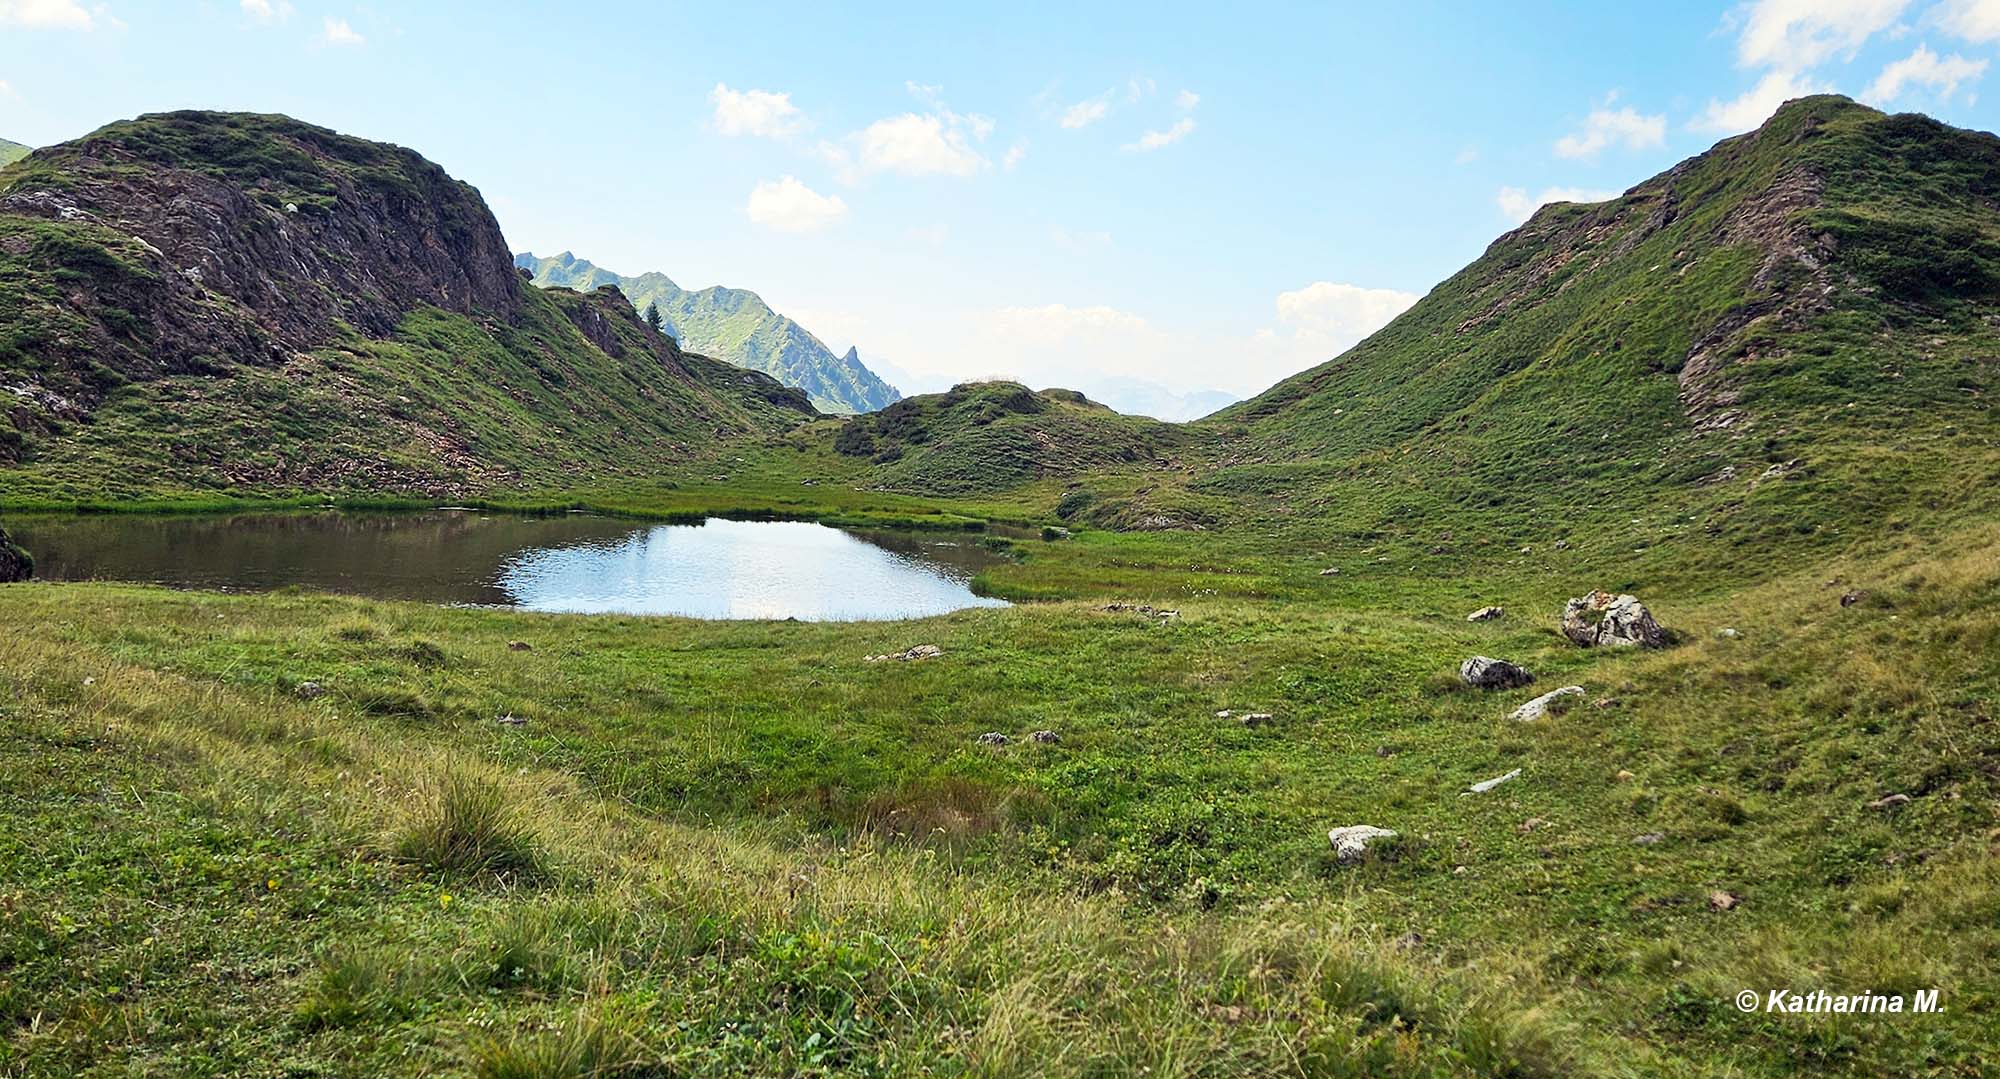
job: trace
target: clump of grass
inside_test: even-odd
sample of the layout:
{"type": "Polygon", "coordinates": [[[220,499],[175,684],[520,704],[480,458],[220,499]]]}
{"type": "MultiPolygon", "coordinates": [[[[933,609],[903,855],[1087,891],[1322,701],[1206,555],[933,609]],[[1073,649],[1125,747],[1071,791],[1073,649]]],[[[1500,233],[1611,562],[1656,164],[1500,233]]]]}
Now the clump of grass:
{"type": "Polygon", "coordinates": [[[433,641],[423,638],[413,638],[398,650],[401,656],[420,667],[435,668],[444,666],[448,658],[443,648],[433,641]]]}
{"type": "Polygon", "coordinates": [[[440,781],[424,807],[396,840],[395,853],[401,860],[432,871],[468,875],[490,874],[511,879],[531,879],[543,873],[543,860],[533,832],[521,822],[505,791],[493,781],[453,772],[440,781]]]}
{"type": "Polygon", "coordinates": [[[371,1020],[404,1012],[403,977],[384,952],[343,948],[326,955],[316,978],[307,990],[298,1010],[299,1021],[309,1030],[348,1026],[364,1020],[371,1020]]]}
{"type": "Polygon", "coordinates": [[[601,1012],[584,1012],[554,1030],[521,1032],[484,1043],[474,1051],[474,1071],[482,1079],[607,1079],[669,1074],[662,1068],[649,1066],[641,1039],[618,1017],[601,1012]]]}
{"type": "Polygon", "coordinates": [[[329,630],[332,636],[339,640],[352,643],[368,643],[379,639],[383,632],[380,626],[372,621],[360,618],[348,618],[333,624],[329,630]]]}

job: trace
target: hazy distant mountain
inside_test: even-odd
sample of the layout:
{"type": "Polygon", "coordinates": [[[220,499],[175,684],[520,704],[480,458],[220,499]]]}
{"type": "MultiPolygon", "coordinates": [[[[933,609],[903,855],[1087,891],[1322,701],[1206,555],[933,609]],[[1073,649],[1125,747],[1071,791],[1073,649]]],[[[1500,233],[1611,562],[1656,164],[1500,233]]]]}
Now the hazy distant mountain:
{"type": "Polygon", "coordinates": [[[0,167],[4,167],[24,157],[32,151],[31,147],[4,139],[0,139],[0,167]]]}
{"type": "Polygon", "coordinates": [[[1224,391],[1210,390],[1176,393],[1156,383],[1130,377],[1110,377],[1096,380],[1079,380],[1078,388],[1094,400],[1104,403],[1120,413],[1150,417],[1171,422],[1184,422],[1200,418],[1237,402],[1240,398],[1224,391]]]}
{"type": "Polygon", "coordinates": [[[821,411],[844,413],[871,412],[901,399],[901,393],[862,364],[854,348],[839,356],[796,322],[772,310],[754,291],[718,287],[685,291],[663,273],[651,272],[628,278],[565,252],[549,259],[522,252],[514,258],[517,265],[533,273],[536,286],[572,288],[587,293],[606,284],[617,285],[640,311],[657,302],[668,331],[687,350],[772,375],[785,385],[804,390],[821,411]]]}

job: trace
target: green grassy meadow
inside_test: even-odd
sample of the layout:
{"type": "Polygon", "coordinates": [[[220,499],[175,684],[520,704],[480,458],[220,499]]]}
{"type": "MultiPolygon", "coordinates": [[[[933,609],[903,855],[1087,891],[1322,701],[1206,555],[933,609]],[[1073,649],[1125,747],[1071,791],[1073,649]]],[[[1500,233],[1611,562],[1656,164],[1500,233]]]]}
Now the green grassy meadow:
{"type": "Polygon", "coordinates": [[[1192,532],[1006,541],[1017,557],[982,581],[989,592],[1055,598],[918,622],[811,624],[520,614],[303,594],[221,595],[99,584],[11,584],[0,604],[0,719],[6,726],[0,890],[0,1070],[19,1075],[1164,1075],[1981,1074],[2000,956],[1993,695],[2000,682],[2000,533],[1985,525],[1869,548],[1750,585],[1645,590],[1677,645],[1647,654],[1582,651],[1553,632],[1562,599],[1602,570],[1496,554],[1484,573],[1448,576],[1335,550],[1347,571],[1327,579],[1288,545],[1192,532]],[[1946,1011],[1929,1016],[1742,1016],[1729,1000],[1742,987],[1941,992],[1946,1011]],[[1515,658],[1539,675],[1525,691],[1471,691],[1453,673],[1473,653],[1515,658]],[[1402,833],[1362,866],[1337,865],[1324,832],[1358,822],[1402,833]],[[1505,718],[1525,698],[1568,683],[1587,689],[1580,705],[1530,725],[1505,718]],[[935,660],[868,664],[863,655],[940,644],[935,660]],[[1176,608],[1173,619],[1099,609],[1113,600],[1176,608]],[[1521,777],[1479,796],[1459,792],[1517,767],[1521,777]],[[1485,602],[1509,608],[1497,623],[1463,618],[1485,602]],[[1269,711],[1268,727],[1214,716],[1269,711]]]}

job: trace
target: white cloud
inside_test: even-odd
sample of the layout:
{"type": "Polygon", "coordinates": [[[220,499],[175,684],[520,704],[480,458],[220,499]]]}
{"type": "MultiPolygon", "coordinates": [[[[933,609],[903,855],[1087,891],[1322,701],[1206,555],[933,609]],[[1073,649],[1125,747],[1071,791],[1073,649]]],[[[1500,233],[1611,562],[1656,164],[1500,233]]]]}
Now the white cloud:
{"type": "Polygon", "coordinates": [[[1479,159],[1480,151],[1476,146],[1466,145],[1454,156],[1454,164],[1461,166],[1473,163],[1479,159]]]}
{"type": "Polygon", "coordinates": [[[1757,84],[1740,96],[1727,102],[1712,99],[1703,113],[1689,122],[1690,129],[1723,134],[1736,134],[1757,128],[1788,100],[1829,91],[1831,87],[1806,75],[1775,69],[1762,77],[1757,84]]]}
{"type": "Polygon", "coordinates": [[[1148,131],[1135,142],[1124,146],[1125,150],[1148,151],[1156,150],[1176,143],[1190,134],[1196,129],[1196,121],[1190,117],[1184,117],[1164,131],[1148,131]]]}
{"type": "Polygon", "coordinates": [[[1946,0],[1933,9],[1932,16],[1943,29],[1956,36],[1975,43],[1983,43],[2000,40],[2000,0],[1946,0]]]}
{"type": "Polygon", "coordinates": [[[797,233],[818,230],[845,216],[849,209],[839,196],[822,196],[794,177],[788,175],[777,181],[760,183],[753,189],[744,210],[751,221],[777,231],[797,233]]]}
{"type": "Polygon", "coordinates": [[[1758,127],[1787,100],[1830,91],[1831,87],[1811,74],[1815,67],[1834,58],[1849,59],[1871,38],[1886,31],[1892,39],[1909,31],[1899,20],[1912,0],[1754,0],[1725,18],[1725,27],[1738,30],[1737,53],[1739,67],[1764,70],[1755,86],[1730,101],[1711,99],[1705,111],[1688,122],[1689,129],[1732,135],[1758,127]]]}
{"type": "Polygon", "coordinates": [[[1927,47],[1920,45],[1910,56],[1888,64],[1864,95],[1868,100],[1882,104],[1893,102],[1911,85],[1927,87],[1941,100],[1950,100],[1961,83],[1979,78],[1989,65],[1987,60],[1969,60],[1957,54],[1941,58],[1927,47]]]}
{"type": "Polygon", "coordinates": [[[841,183],[854,184],[867,175],[886,172],[909,176],[938,175],[964,177],[974,175],[991,164],[977,146],[995,131],[995,122],[985,115],[956,113],[942,100],[937,87],[907,83],[909,91],[927,104],[929,111],[908,113],[879,120],[837,142],[821,142],[816,153],[834,166],[841,183]]]}
{"type": "Polygon", "coordinates": [[[1756,0],[1736,15],[1742,27],[1737,48],[1739,63],[1744,67],[1769,68],[1784,72],[1801,72],[1837,55],[1850,56],[1875,33],[1891,28],[1909,5],[1910,0],[1756,0]]]}
{"type": "Polygon", "coordinates": [[[287,19],[295,12],[290,0],[245,0],[241,0],[241,8],[245,14],[260,22],[272,22],[287,19]]]}
{"type": "Polygon", "coordinates": [[[1641,149],[1663,145],[1666,123],[1664,115],[1647,116],[1628,106],[1614,111],[1607,107],[1592,110],[1580,131],[1564,136],[1556,142],[1554,149],[1557,156],[1565,158],[1591,158],[1608,146],[1620,144],[1629,149],[1641,149]]]}
{"type": "Polygon", "coordinates": [[[1189,90],[1183,89],[1176,94],[1175,103],[1181,110],[1192,111],[1201,101],[1200,95],[1189,90]]]}
{"type": "Polygon", "coordinates": [[[1352,344],[1379,329],[1414,304],[1419,298],[1416,294],[1395,290],[1363,287],[1350,284],[1319,281],[1300,289],[1282,293],[1275,299],[1279,320],[1304,335],[1329,337],[1352,344]]]}
{"type": "Polygon", "coordinates": [[[719,133],[729,136],[752,136],[781,138],[800,133],[806,126],[805,116],[790,101],[789,94],[756,89],[737,91],[718,81],[708,97],[714,106],[713,125],[719,133]]]}
{"type": "Polygon", "coordinates": [[[95,13],[86,9],[76,0],[0,0],[0,25],[39,29],[63,29],[88,31],[95,28],[99,16],[105,16],[105,9],[100,6],[95,13]]]}
{"type": "Polygon", "coordinates": [[[1502,214],[1517,225],[1526,222],[1540,207],[1557,202],[1594,203],[1617,197],[1619,192],[1571,187],[1548,187],[1532,197],[1524,188],[1504,186],[1496,194],[1496,202],[1502,214]]]}
{"type": "Polygon", "coordinates": [[[1003,159],[1003,168],[1009,171],[1013,170],[1025,157],[1028,151],[1028,141],[1023,139],[1015,142],[1007,151],[1003,159]]]}
{"type": "Polygon", "coordinates": [[[1059,121],[1059,126],[1065,129],[1075,130],[1084,128],[1104,118],[1110,110],[1110,91],[1106,93],[1071,105],[1063,113],[1059,121]]]}
{"type": "Polygon", "coordinates": [[[322,42],[328,45],[339,46],[358,46],[365,43],[365,38],[353,29],[345,19],[326,17],[323,21],[322,42]]]}

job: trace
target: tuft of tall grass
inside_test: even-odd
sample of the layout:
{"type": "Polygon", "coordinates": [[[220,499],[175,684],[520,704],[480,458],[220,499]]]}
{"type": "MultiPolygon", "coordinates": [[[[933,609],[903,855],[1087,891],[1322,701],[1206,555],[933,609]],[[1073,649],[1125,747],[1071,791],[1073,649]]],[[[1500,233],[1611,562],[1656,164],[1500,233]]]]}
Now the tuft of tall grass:
{"type": "Polygon", "coordinates": [[[482,1079],[640,1079],[671,1074],[662,1066],[649,1065],[642,1040],[625,1020],[605,1011],[581,1011],[570,1021],[550,1030],[519,1031],[479,1043],[474,1052],[474,1072],[482,1079]]]}
{"type": "Polygon", "coordinates": [[[469,875],[489,874],[518,881],[541,876],[545,868],[536,838],[498,782],[452,771],[439,780],[426,803],[397,838],[394,851],[400,859],[433,871],[469,875]]]}

